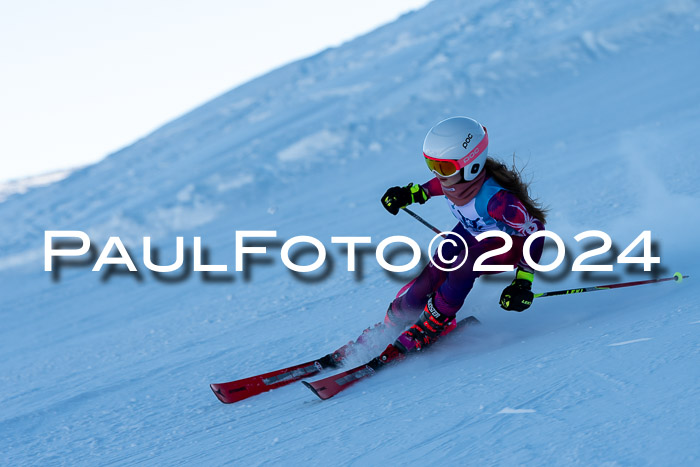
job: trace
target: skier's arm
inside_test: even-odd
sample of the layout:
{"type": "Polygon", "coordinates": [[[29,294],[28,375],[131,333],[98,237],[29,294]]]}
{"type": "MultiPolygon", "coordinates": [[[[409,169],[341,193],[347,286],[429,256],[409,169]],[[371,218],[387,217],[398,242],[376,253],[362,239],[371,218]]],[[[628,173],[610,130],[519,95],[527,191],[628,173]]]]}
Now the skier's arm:
{"type": "MultiPolygon", "coordinates": [[[[502,190],[494,195],[489,201],[487,208],[488,213],[492,218],[505,224],[513,229],[521,236],[526,237],[538,231],[545,230],[543,223],[531,215],[517,196],[510,192],[502,190]]],[[[530,248],[531,259],[535,262],[539,262],[542,254],[544,243],[544,238],[539,238],[533,242],[530,248]]],[[[517,267],[526,271],[532,273],[533,271],[522,258],[517,267]]]]}
{"type": "Polygon", "coordinates": [[[435,177],[423,184],[421,186],[428,196],[428,198],[435,196],[439,196],[443,194],[442,188],[439,179],[435,177]]]}
{"type": "MultiPolygon", "coordinates": [[[[544,229],[543,223],[531,215],[521,201],[513,193],[502,190],[492,197],[487,206],[488,212],[490,216],[514,229],[518,235],[525,237],[544,229]]],[[[499,303],[502,308],[513,311],[523,311],[531,305],[535,295],[531,290],[534,274],[532,268],[521,258],[517,265],[516,276],[512,283],[503,290],[499,303]]],[[[530,250],[532,260],[538,263],[541,257],[545,238],[539,238],[532,243],[530,250]]]]}

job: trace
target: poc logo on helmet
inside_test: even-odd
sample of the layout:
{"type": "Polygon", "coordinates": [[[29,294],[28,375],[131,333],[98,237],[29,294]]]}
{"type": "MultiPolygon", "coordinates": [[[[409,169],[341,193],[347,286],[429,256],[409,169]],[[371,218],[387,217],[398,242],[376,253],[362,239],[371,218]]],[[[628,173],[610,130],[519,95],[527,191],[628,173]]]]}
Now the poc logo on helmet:
{"type": "Polygon", "coordinates": [[[469,144],[471,141],[472,137],[473,137],[471,133],[469,133],[462,145],[464,149],[467,149],[469,144]]]}

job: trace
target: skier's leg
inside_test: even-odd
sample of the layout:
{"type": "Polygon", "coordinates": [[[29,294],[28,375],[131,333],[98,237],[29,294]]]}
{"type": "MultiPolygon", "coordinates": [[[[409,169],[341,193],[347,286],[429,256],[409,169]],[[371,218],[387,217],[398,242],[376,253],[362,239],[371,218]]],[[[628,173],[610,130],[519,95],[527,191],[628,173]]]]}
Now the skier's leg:
{"type": "MultiPolygon", "coordinates": [[[[385,321],[388,325],[404,326],[416,320],[425,307],[428,299],[444,282],[448,276],[446,272],[436,267],[436,263],[446,269],[450,266],[441,261],[436,251],[431,262],[423,269],[409,289],[404,294],[397,298],[390,304],[385,321]]],[[[461,241],[457,240],[454,245],[448,243],[443,250],[443,258],[449,259],[464,253],[464,247],[461,241]]],[[[462,236],[468,235],[460,223],[452,230],[462,236]]],[[[461,261],[461,257],[459,257],[456,264],[461,261]]]]}
{"type": "Polygon", "coordinates": [[[388,308],[385,323],[398,326],[406,325],[415,320],[424,308],[428,298],[442,284],[446,277],[445,273],[437,268],[430,262],[422,271],[408,290],[404,294],[392,301],[388,308]]]}
{"type": "MultiPolygon", "coordinates": [[[[424,308],[429,296],[434,293],[446,278],[446,273],[435,266],[431,262],[424,268],[405,293],[390,303],[383,322],[367,328],[363,332],[355,341],[351,341],[337,350],[333,354],[338,363],[354,352],[357,345],[370,346],[377,342],[383,342],[383,345],[394,340],[407,326],[416,320],[424,308]],[[389,340],[384,340],[385,336],[389,340]]],[[[446,247],[443,257],[448,258],[459,251],[452,251],[448,252],[446,247]]],[[[437,255],[432,261],[439,261],[437,255]]]]}
{"type": "MultiPolygon", "coordinates": [[[[484,272],[477,272],[473,271],[474,262],[485,252],[501,247],[503,242],[497,239],[487,239],[470,247],[465,263],[456,270],[448,272],[445,279],[439,287],[435,294],[428,297],[425,307],[415,324],[398,337],[395,344],[399,349],[404,351],[416,348],[420,349],[431,344],[454,318],[457,312],[462,306],[475,281],[484,272]]],[[[522,249],[514,248],[505,253],[491,258],[483,264],[514,264],[519,261],[522,249]]],[[[462,261],[466,252],[462,251],[457,259],[456,265],[462,261]]],[[[516,242],[521,246],[521,242],[516,242]]]]}
{"type": "MultiPolygon", "coordinates": [[[[472,288],[475,280],[482,274],[495,274],[499,272],[482,271],[478,272],[473,271],[474,262],[483,254],[494,249],[502,247],[503,243],[500,239],[492,238],[478,243],[469,248],[468,258],[464,265],[458,269],[448,273],[446,279],[439,288],[435,296],[435,306],[440,312],[453,317],[461,307],[472,288]]],[[[513,237],[513,246],[510,250],[502,254],[490,258],[483,263],[486,265],[516,265],[522,256],[522,237],[513,237]]]]}

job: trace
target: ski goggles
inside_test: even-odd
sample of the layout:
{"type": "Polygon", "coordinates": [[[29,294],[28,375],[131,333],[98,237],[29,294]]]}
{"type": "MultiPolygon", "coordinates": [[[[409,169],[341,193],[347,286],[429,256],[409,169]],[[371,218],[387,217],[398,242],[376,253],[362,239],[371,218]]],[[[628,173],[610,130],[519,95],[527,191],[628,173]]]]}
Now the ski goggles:
{"type": "Polygon", "coordinates": [[[465,156],[457,160],[451,159],[442,159],[429,156],[424,153],[425,160],[428,167],[432,172],[439,176],[448,177],[453,175],[474,161],[479,155],[483,153],[488,145],[488,135],[485,127],[483,126],[485,134],[480,143],[465,156]]]}

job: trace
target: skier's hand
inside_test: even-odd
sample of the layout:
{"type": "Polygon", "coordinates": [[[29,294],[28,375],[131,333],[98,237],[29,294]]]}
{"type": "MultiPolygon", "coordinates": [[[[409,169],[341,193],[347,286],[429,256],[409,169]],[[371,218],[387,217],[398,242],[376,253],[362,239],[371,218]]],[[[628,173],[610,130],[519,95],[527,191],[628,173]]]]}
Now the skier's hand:
{"type": "Polygon", "coordinates": [[[421,186],[411,183],[404,187],[392,187],[388,189],[381,199],[382,204],[391,214],[396,215],[400,209],[416,202],[423,204],[429,197],[427,193],[421,186]]]}
{"type": "Polygon", "coordinates": [[[515,280],[503,290],[500,300],[500,306],[505,310],[521,312],[530,307],[534,298],[534,294],[531,290],[533,274],[524,270],[518,269],[515,280]]]}

